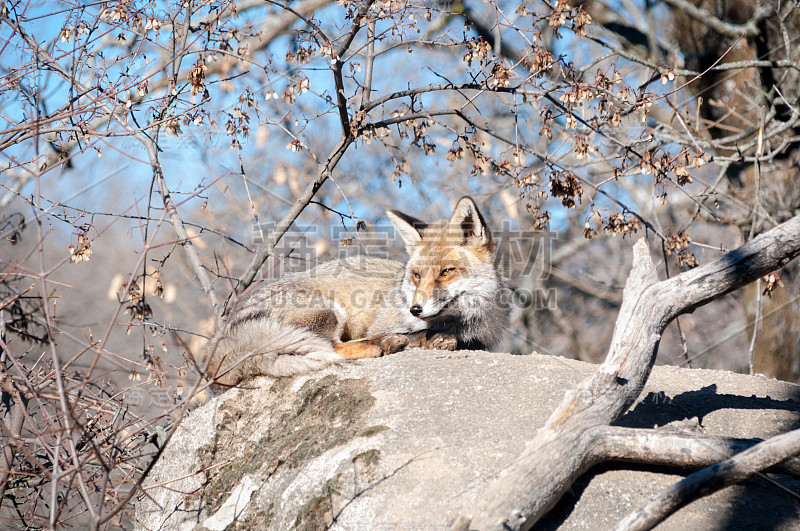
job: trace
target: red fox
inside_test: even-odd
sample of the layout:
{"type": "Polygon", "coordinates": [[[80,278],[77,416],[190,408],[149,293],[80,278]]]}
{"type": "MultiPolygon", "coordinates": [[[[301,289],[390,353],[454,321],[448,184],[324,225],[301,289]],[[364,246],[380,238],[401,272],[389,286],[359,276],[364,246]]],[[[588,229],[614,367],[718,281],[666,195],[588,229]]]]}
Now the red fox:
{"type": "Polygon", "coordinates": [[[404,242],[410,258],[406,264],[392,260],[357,256],[325,263],[305,272],[289,274],[259,290],[231,319],[219,341],[212,343],[206,356],[208,376],[219,386],[234,386],[244,378],[262,375],[289,376],[316,370],[345,359],[375,358],[410,347],[486,349],[496,346],[508,322],[509,307],[503,279],[495,264],[495,244],[483,218],[472,199],[463,196],[449,220],[429,224],[393,210],[386,213],[404,242]]]}

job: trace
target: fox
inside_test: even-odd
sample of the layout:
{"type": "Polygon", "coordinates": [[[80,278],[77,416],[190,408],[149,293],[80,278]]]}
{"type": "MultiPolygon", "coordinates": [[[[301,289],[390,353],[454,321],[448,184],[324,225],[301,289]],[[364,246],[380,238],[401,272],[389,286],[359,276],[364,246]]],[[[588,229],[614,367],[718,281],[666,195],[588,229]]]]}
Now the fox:
{"type": "Polygon", "coordinates": [[[216,387],[233,387],[245,379],[257,376],[283,377],[309,373],[346,360],[376,358],[414,347],[448,350],[464,349],[485,350],[497,346],[508,324],[510,310],[504,276],[496,264],[496,246],[486,222],[472,199],[465,196],[459,200],[450,219],[429,224],[397,211],[387,211],[387,216],[404,243],[409,257],[406,262],[360,255],[327,262],[303,272],[290,273],[258,290],[231,318],[216,341],[212,341],[204,357],[206,374],[216,387]]]}

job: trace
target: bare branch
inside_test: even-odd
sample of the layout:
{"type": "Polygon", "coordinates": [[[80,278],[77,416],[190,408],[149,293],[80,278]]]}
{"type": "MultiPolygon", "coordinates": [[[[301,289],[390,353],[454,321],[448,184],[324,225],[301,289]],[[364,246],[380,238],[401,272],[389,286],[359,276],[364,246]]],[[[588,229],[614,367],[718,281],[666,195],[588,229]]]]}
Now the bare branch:
{"type": "Polygon", "coordinates": [[[672,485],[639,509],[625,517],[614,529],[620,531],[650,530],[680,508],[700,498],[711,494],[726,487],[747,480],[761,471],[792,457],[800,454],[800,428],[771,438],[726,460],[699,471],[672,485]]]}
{"type": "Polygon", "coordinates": [[[527,529],[549,510],[591,463],[588,459],[594,439],[588,429],[613,423],[632,405],[641,392],[648,377],[664,330],[671,320],[747,284],[760,277],[783,266],[800,253],[800,216],[797,216],[717,260],[659,283],[645,242],[642,238],[634,247],[634,266],[627,284],[615,331],[607,357],[596,373],[569,392],[544,426],[515,463],[505,470],[485,494],[472,519],[460,519],[453,529],[463,529],[465,525],[483,529],[527,529]]]}
{"type": "MultiPolygon", "coordinates": [[[[3,437],[7,439],[7,444],[3,445],[3,449],[0,455],[0,500],[2,500],[11,472],[14,459],[14,449],[22,432],[28,401],[23,391],[13,388],[13,384],[7,374],[3,374],[0,378],[4,383],[2,391],[2,408],[11,407],[11,397],[14,396],[9,423],[8,427],[4,418],[9,416],[5,411],[0,419],[0,427],[3,437]]],[[[4,336],[0,340],[0,349],[3,353],[2,371],[6,373],[5,354],[6,348],[4,336]]],[[[4,310],[0,310],[0,331],[4,331],[4,310]]]]}
{"type": "Polygon", "coordinates": [[[374,47],[375,43],[375,20],[371,19],[368,24],[367,45],[365,57],[366,63],[364,71],[364,84],[361,105],[362,110],[368,105],[371,98],[373,70],[375,57],[375,51],[374,47]]]}
{"type": "MultiPolygon", "coordinates": [[[[600,426],[591,429],[595,432],[590,460],[596,464],[602,462],[611,461],[688,468],[700,468],[716,464],[721,460],[753,447],[761,442],[756,440],[736,439],[707,435],[699,433],[677,433],[655,430],[637,429],[614,426],[600,426]]],[[[789,459],[778,464],[768,471],[800,478],[800,459],[789,459]]]]}
{"type": "Polygon", "coordinates": [[[342,132],[345,138],[350,138],[353,134],[351,130],[348,109],[347,97],[344,90],[344,82],[342,76],[342,72],[343,64],[342,59],[345,53],[349,48],[361,27],[362,23],[366,21],[367,14],[374,0],[365,0],[354,17],[351,27],[336,49],[331,61],[337,99],[337,108],[339,113],[342,132]]]}

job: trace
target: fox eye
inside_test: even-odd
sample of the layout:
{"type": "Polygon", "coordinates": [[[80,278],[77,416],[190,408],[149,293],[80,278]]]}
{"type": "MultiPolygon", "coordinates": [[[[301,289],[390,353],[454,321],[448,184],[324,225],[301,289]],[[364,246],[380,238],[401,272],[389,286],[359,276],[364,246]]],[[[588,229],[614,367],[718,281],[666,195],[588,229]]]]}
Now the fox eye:
{"type": "Polygon", "coordinates": [[[417,271],[413,271],[412,273],[412,277],[414,280],[418,280],[422,277],[420,277],[420,273],[417,271]]]}
{"type": "Polygon", "coordinates": [[[446,268],[441,271],[439,276],[442,277],[447,277],[455,271],[455,268],[446,268]]]}

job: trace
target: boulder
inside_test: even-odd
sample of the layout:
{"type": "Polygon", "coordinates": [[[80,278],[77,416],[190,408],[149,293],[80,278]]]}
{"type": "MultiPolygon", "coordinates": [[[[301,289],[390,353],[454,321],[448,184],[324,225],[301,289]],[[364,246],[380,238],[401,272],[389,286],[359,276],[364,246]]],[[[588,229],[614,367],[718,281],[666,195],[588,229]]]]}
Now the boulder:
{"type": "MultiPolygon", "coordinates": [[[[596,370],[597,366],[564,358],[536,355],[515,355],[469,351],[445,352],[410,350],[379,359],[350,362],[298,378],[256,379],[218,396],[186,416],[150,476],[136,506],[137,524],[145,529],[345,529],[349,530],[446,529],[458,514],[467,514],[498,474],[516,458],[570,388],[596,370]]],[[[800,426],[800,386],[762,377],[719,371],[656,366],[638,403],[617,423],[624,426],[686,431],[742,438],[766,438],[800,426]]],[[[689,472],[685,469],[605,464],[591,469],[538,525],[537,529],[605,529],[689,472]]],[[[797,529],[800,525],[800,482],[783,476],[764,476],[694,502],[665,521],[658,529],[672,530],[741,528],[797,529]]]]}

